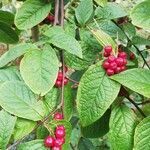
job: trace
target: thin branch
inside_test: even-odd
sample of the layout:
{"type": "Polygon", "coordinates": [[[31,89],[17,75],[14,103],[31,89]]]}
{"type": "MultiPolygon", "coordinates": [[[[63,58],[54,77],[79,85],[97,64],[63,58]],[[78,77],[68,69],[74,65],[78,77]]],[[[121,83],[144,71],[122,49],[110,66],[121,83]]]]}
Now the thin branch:
{"type": "Polygon", "coordinates": [[[54,22],[53,26],[54,24],[54,26],[57,25],[58,21],[59,8],[59,0],[55,0],[55,11],[54,22]]]}
{"type": "MultiPolygon", "coordinates": [[[[63,112],[64,98],[64,86],[65,72],[65,65],[64,58],[64,54],[63,50],[61,50],[60,55],[61,55],[62,69],[63,77],[62,81],[61,94],[61,100],[62,108],[61,106],[62,110],[62,114],[63,112]]],[[[61,17],[60,20],[61,18],[60,23],[62,24],[60,24],[63,29],[64,25],[64,0],[61,0],[61,8],[60,6],[61,12],[61,17]]]]}
{"type": "Polygon", "coordinates": [[[137,104],[137,103],[134,102],[129,96],[125,96],[136,108],[144,118],[146,117],[145,113],[141,110],[137,104]]]}
{"type": "Polygon", "coordinates": [[[61,108],[61,104],[59,104],[56,109],[55,109],[46,116],[42,121],[38,122],[38,123],[34,129],[27,135],[23,136],[22,138],[18,140],[12,145],[7,148],[7,150],[10,150],[14,147],[21,143],[21,141],[25,139],[27,136],[28,138],[28,135],[36,131],[37,128],[47,121],[50,117],[51,116],[59,109],[61,108]]]}
{"type": "Polygon", "coordinates": [[[137,105],[141,105],[150,104],[150,100],[145,101],[140,103],[137,103],[137,105]]]}
{"type": "Polygon", "coordinates": [[[66,78],[70,81],[74,83],[79,84],[79,82],[75,80],[70,78],[71,77],[66,76],[66,78]]]}

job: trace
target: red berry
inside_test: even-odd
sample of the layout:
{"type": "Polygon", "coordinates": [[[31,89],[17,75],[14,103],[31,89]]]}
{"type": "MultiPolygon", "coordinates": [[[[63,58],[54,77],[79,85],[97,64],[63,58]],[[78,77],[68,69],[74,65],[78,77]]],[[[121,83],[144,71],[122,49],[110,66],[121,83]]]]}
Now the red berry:
{"type": "Polygon", "coordinates": [[[104,69],[108,69],[110,64],[108,61],[104,61],[102,65],[104,69]]]}
{"type": "Polygon", "coordinates": [[[51,149],[53,150],[62,150],[61,146],[57,147],[56,146],[51,149]]]}
{"type": "Polygon", "coordinates": [[[135,59],[135,55],[132,51],[130,54],[130,58],[129,56],[130,60],[134,60],[135,59]]]}
{"type": "Polygon", "coordinates": [[[57,87],[61,87],[62,85],[62,81],[58,80],[56,80],[55,86],[57,87]]]}
{"type": "Polygon", "coordinates": [[[56,129],[55,134],[56,138],[63,138],[65,135],[65,130],[61,129],[57,128],[59,129],[56,129]]]}
{"type": "Polygon", "coordinates": [[[59,129],[65,130],[65,127],[62,125],[60,125],[56,127],[56,130],[59,129]]]}
{"type": "Polygon", "coordinates": [[[56,138],[54,141],[54,146],[58,147],[63,145],[65,143],[65,139],[63,138],[56,138]]]}
{"type": "Polygon", "coordinates": [[[127,59],[124,59],[124,62],[123,62],[125,66],[127,63],[127,59]]]}
{"type": "Polygon", "coordinates": [[[61,113],[57,112],[54,114],[54,120],[62,120],[63,119],[63,115],[61,113]]]}
{"type": "Polygon", "coordinates": [[[63,75],[62,71],[59,71],[58,73],[57,80],[61,80],[60,81],[63,79],[63,75]]]}
{"type": "Polygon", "coordinates": [[[109,63],[114,62],[116,58],[114,58],[116,57],[112,55],[107,58],[109,59],[107,59],[109,63]]]}
{"type": "Polygon", "coordinates": [[[118,65],[119,67],[124,65],[124,59],[120,57],[119,57],[117,58],[116,58],[115,62],[117,63],[117,67],[118,65]]]}
{"type": "Polygon", "coordinates": [[[54,20],[54,16],[50,14],[47,16],[47,19],[51,22],[55,21],[54,20]]]}
{"type": "Polygon", "coordinates": [[[112,51],[112,46],[105,46],[104,48],[104,52],[108,53],[109,55],[112,51]]]}
{"type": "Polygon", "coordinates": [[[54,138],[50,136],[47,136],[44,141],[45,148],[46,147],[48,147],[49,148],[54,146],[54,138]]]}
{"type": "Polygon", "coordinates": [[[116,75],[117,74],[121,72],[121,67],[117,67],[115,70],[116,75]]]}
{"type": "Polygon", "coordinates": [[[110,63],[109,69],[114,70],[118,67],[117,66],[116,62],[111,62],[113,63],[110,63]]]}
{"type": "Polygon", "coordinates": [[[126,70],[126,66],[122,66],[121,69],[121,71],[125,71],[126,70]]]}
{"type": "Polygon", "coordinates": [[[110,53],[103,52],[105,53],[103,54],[105,58],[106,57],[110,56],[110,53]]]}
{"type": "Polygon", "coordinates": [[[68,79],[66,78],[64,78],[64,84],[65,86],[68,82],[68,79]]]}
{"type": "Polygon", "coordinates": [[[127,58],[127,54],[124,52],[119,52],[118,55],[118,57],[125,58],[127,58]]]}
{"type": "Polygon", "coordinates": [[[114,74],[114,70],[110,69],[109,70],[108,68],[106,72],[108,76],[110,76],[114,74]]]}

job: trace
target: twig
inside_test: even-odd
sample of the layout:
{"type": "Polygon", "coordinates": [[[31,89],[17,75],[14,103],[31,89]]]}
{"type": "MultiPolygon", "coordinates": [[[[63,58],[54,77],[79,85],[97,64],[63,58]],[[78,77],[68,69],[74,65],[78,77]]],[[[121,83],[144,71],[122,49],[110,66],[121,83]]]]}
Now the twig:
{"type": "Polygon", "coordinates": [[[144,118],[146,117],[146,116],[142,110],[141,110],[137,104],[137,103],[134,102],[129,96],[125,96],[137,109],[144,118]]]}
{"type": "Polygon", "coordinates": [[[137,105],[142,105],[149,104],[150,102],[150,100],[145,101],[140,103],[137,103],[137,105]]]}
{"type": "MultiPolygon", "coordinates": [[[[62,69],[63,77],[62,81],[61,94],[61,100],[62,108],[61,106],[62,110],[62,114],[63,112],[64,98],[64,86],[65,72],[65,65],[64,58],[64,54],[63,50],[61,50],[60,55],[61,55],[62,69]]],[[[61,12],[61,17],[60,20],[61,18],[60,23],[62,24],[60,24],[63,29],[64,25],[64,0],[61,0],[61,8],[60,6],[61,12]]]]}
{"type": "Polygon", "coordinates": [[[54,24],[54,26],[57,25],[58,21],[59,8],[59,0],[55,0],[55,11],[54,22],[53,26],[54,24]]]}
{"type": "Polygon", "coordinates": [[[136,108],[141,114],[143,117],[147,117],[146,116],[142,110],[140,109],[136,102],[133,101],[129,96],[129,94],[127,90],[126,90],[122,85],[120,91],[119,96],[123,96],[129,100],[136,108]]]}
{"type": "Polygon", "coordinates": [[[35,131],[36,131],[37,128],[47,121],[50,117],[51,116],[59,109],[61,108],[61,104],[59,104],[56,109],[55,109],[46,116],[43,120],[39,122],[36,126],[29,134],[22,137],[22,138],[18,140],[12,145],[7,148],[7,150],[11,150],[14,146],[16,146],[21,143],[21,141],[27,137],[27,136],[35,131]]]}
{"type": "Polygon", "coordinates": [[[66,76],[66,78],[70,81],[74,83],[79,84],[79,82],[75,80],[70,78],[71,77],[66,76]]]}

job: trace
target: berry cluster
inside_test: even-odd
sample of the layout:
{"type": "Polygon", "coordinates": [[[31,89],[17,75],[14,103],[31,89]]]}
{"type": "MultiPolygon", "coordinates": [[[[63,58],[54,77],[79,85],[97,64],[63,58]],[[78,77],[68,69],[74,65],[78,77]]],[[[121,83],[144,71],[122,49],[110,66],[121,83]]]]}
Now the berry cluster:
{"type": "MultiPolygon", "coordinates": [[[[55,83],[55,86],[59,88],[60,87],[62,87],[63,77],[63,72],[60,70],[58,73],[57,79],[55,83]]],[[[65,76],[64,78],[64,84],[65,86],[68,82],[68,80],[65,76]]],[[[69,68],[65,67],[65,73],[69,70],[67,69],[69,68]]]]}
{"type": "Polygon", "coordinates": [[[126,70],[127,58],[127,54],[125,52],[121,51],[118,52],[118,56],[117,57],[112,54],[112,47],[110,46],[106,46],[104,49],[104,57],[106,57],[106,58],[103,63],[102,65],[104,69],[105,69],[108,76],[109,76],[120,73],[121,72],[125,70],[126,70]]]}
{"type": "MultiPolygon", "coordinates": [[[[65,131],[65,127],[62,125],[60,125],[56,127],[55,131],[55,135],[54,137],[50,135],[45,138],[44,143],[45,147],[50,148],[53,150],[62,150],[62,146],[65,142],[65,136],[66,132],[65,131]]],[[[63,115],[57,112],[57,113],[54,114],[54,120],[61,120],[63,119],[63,115]]]]}

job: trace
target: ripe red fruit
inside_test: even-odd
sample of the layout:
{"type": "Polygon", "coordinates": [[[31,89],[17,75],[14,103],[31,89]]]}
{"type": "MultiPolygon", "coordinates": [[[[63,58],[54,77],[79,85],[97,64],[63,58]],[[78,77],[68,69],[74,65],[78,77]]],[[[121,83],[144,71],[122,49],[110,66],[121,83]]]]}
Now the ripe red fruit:
{"type": "Polygon", "coordinates": [[[105,46],[104,48],[104,52],[110,54],[112,51],[112,46],[105,46]]]}
{"type": "Polygon", "coordinates": [[[117,58],[116,58],[115,62],[117,63],[117,67],[118,65],[119,67],[124,65],[124,59],[120,57],[119,57],[117,58]]]}
{"type": "Polygon", "coordinates": [[[126,59],[127,58],[127,54],[124,52],[119,52],[118,54],[118,58],[119,57],[126,59]]]}
{"type": "Polygon", "coordinates": [[[62,150],[61,146],[57,147],[56,146],[51,149],[53,150],[62,150]]]}
{"type": "Polygon", "coordinates": [[[121,67],[117,67],[115,70],[116,75],[117,74],[121,72],[121,67]]]}
{"type": "Polygon", "coordinates": [[[63,119],[63,115],[61,113],[57,112],[54,114],[54,120],[62,120],[63,119]]]}
{"type": "Polygon", "coordinates": [[[65,130],[65,127],[62,125],[60,125],[56,127],[56,130],[59,129],[65,130]]]}
{"type": "Polygon", "coordinates": [[[109,55],[111,54],[104,51],[104,55],[103,53],[104,57],[106,57],[111,56],[109,55]]]}
{"type": "Polygon", "coordinates": [[[110,64],[108,61],[104,61],[103,64],[102,64],[104,69],[108,69],[110,64]]]}
{"type": "Polygon", "coordinates": [[[54,20],[54,16],[50,14],[47,16],[47,19],[51,22],[55,21],[54,20]]]}
{"type": "Polygon", "coordinates": [[[56,80],[55,86],[57,87],[61,87],[62,85],[62,81],[58,80],[56,80]]]}
{"type": "Polygon", "coordinates": [[[47,136],[44,141],[45,148],[46,147],[48,147],[49,148],[54,146],[54,138],[50,136],[47,136]]]}
{"type": "Polygon", "coordinates": [[[114,62],[116,58],[114,58],[116,57],[112,55],[108,57],[108,61],[109,63],[114,62]]]}
{"type": "Polygon", "coordinates": [[[110,63],[109,69],[114,70],[118,67],[117,66],[116,62],[111,62],[113,63],[110,63]]]}
{"type": "Polygon", "coordinates": [[[129,58],[131,59],[129,60],[134,60],[135,58],[135,54],[132,52],[131,51],[129,58]]]}
{"type": "Polygon", "coordinates": [[[122,66],[121,69],[121,71],[125,71],[126,70],[126,66],[122,66]]]}
{"type": "Polygon", "coordinates": [[[63,138],[56,138],[54,141],[54,146],[58,147],[63,145],[65,143],[65,139],[63,138]]]}
{"type": "Polygon", "coordinates": [[[64,84],[65,86],[68,82],[68,79],[66,78],[64,78],[64,84]]]}
{"type": "Polygon", "coordinates": [[[108,70],[106,72],[108,76],[110,76],[114,74],[115,73],[114,70],[110,69],[106,69],[108,70]]]}
{"type": "Polygon", "coordinates": [[[62,80],[63,78],[63,72],[61,71],[58,72],[57,80],[62,80]]]}
{"type": "Polygon", "coordinates": [[[57,128],[59,129],[56,129],[55,134],[56,138],[64,138],[65,134],[65,130],[61,129],[57,128]]]}
{"type": "Polygon", "coordinates": [[[125,66],[127,63],[127,59],[124,59],[124,62],[123,62],[125,66]]]}

